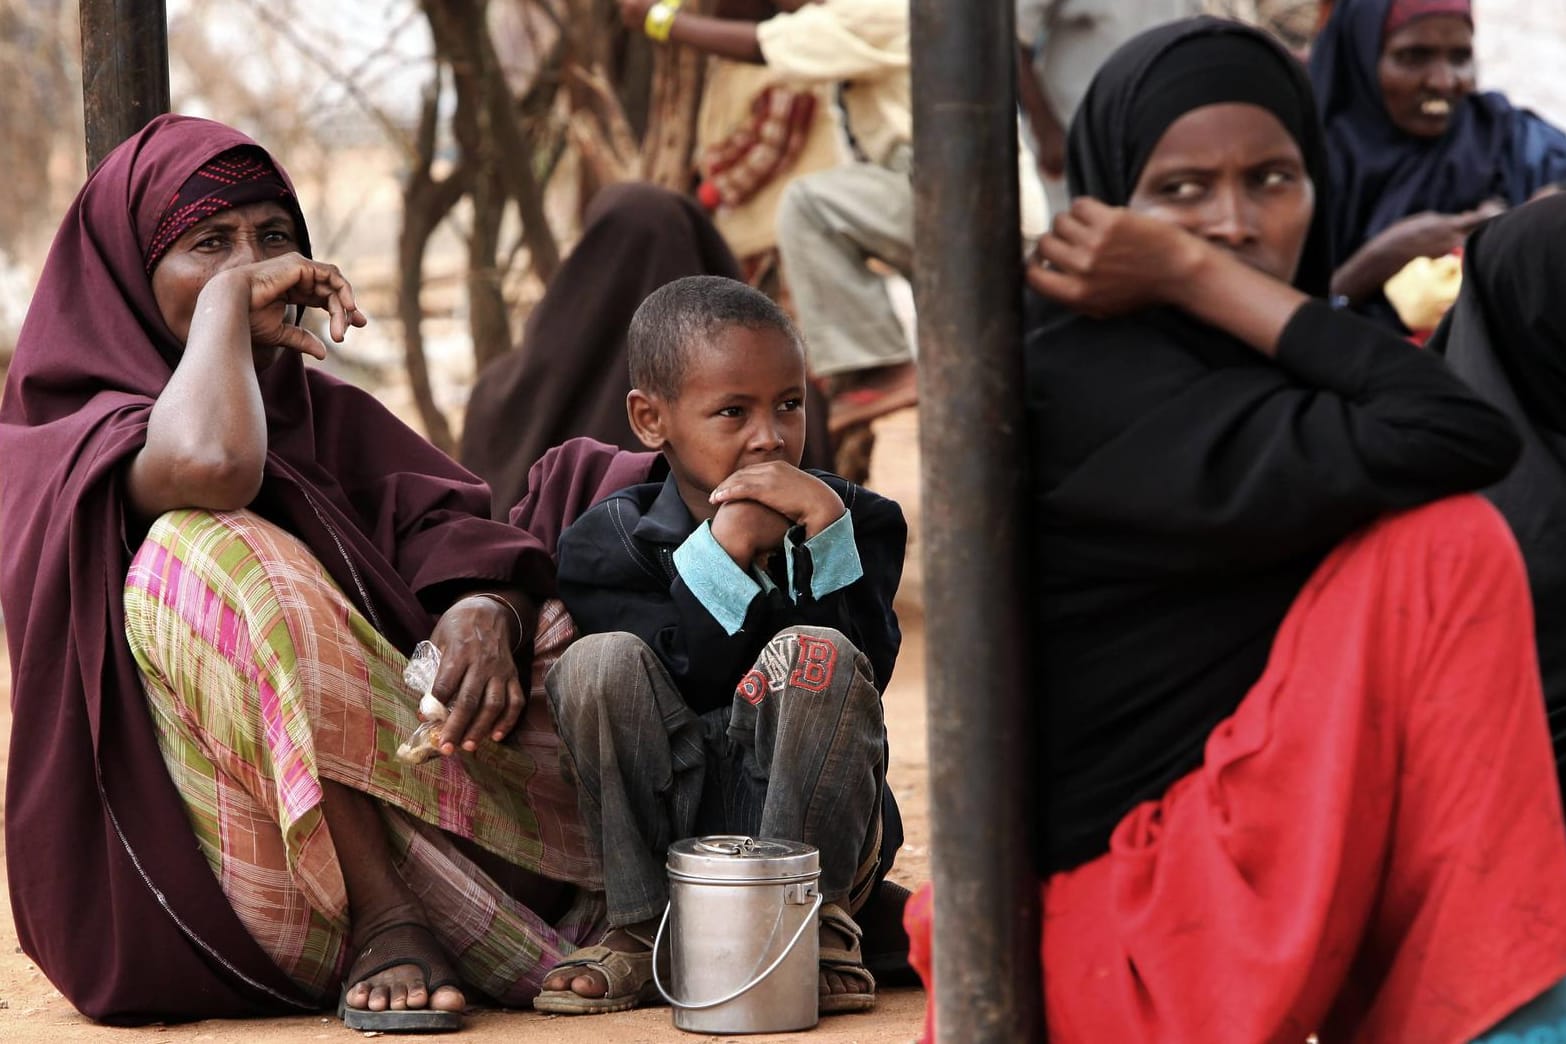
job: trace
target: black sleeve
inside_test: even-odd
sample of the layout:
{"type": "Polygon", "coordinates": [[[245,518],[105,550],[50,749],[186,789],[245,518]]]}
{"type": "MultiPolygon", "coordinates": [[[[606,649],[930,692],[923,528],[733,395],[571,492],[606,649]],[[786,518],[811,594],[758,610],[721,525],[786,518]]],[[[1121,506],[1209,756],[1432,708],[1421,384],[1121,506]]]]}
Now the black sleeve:
{"type": "Polygon", "coordinates": [[[900,582],[906,544],[906,523],[898,504],[829,473],[811,472],[837,490],[852,517],[854,537],[863,573],[858,580],[817,600],[810,594],[810,577],[814,569],[809,550],[802,542],[795,548],[793,602],[787,602],[779,597],[758,601],[746,622],[747,630],[754,626],[773,634],[787,626],[831,627],[839,631],[869,658],[877,687],[883,693],[889,682],[902,639],[892,602],[900,582]]]}
{"type": "Polygon", "coordinates": [[[1036,502],[1047,528],[1070,539],[1058,546],[1056,568],[1126,576],[1246,568],[1278,562],[1330,545],[1379,514],[1486,486],[1504,477],[1520,452],[1518,434],[1505,416],[1479,398],[1437,358],[1357,317],[1313,301],[1301,306],[1283,332],[1275,363],[1260,356],[1221,366],[1157,337],[1133,347],[1124,336],[1057,354],[1046,343],[1030,344],[1030,417],[1035,458],[1043,462],[1036,502]]]}
{"type": "MultiPolygon", "coordinates": [[[[833,476],[828,480],[840,494],[852,516],[856,544],[863,572],[859,580],[821,600],[820,606],[833,610],[839,622],[824,625],[836,627],[869,658],[878,690],[884,692],[889,683],[900,647],[901,634],[893,606],[905,558],[908,527],[898,503],[833,476]]],[[[804,590],[799,598],[797,611],[803,616],[811,613],[815,604],[808,596],[808,583],[798,583],[804,590]]]]}

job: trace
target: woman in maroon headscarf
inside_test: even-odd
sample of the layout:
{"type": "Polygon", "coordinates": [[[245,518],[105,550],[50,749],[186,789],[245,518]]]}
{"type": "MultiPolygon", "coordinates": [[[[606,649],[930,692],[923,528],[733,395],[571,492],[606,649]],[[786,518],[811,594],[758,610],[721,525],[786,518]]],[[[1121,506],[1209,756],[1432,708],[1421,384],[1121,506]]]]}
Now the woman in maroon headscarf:
{"type": "Polygon", "coordinates": [[[526,696],[571,630],[554,601],[549,556],[526,532],[489,520],[488,490],[362,392],[304,364],[325,347],[295,322],[300,308],[326,309],[333,340],[365,322],[340,271],[310,258],[307,230],[287,177],[255,143],[218,123],[163,116],[113,152],[89,179],[59,231],[20,337],[0,408],[0,583],[13,669],[13,731],[5,822],[12,903],[22,946],[78,1009],[95,1018],[122,1022],[315,1009],[339,997],[348,1024],[367,1029],[449,1028],[459,1022],[466,987],[514,1004],[533,996],[541,974],[598,928],[595,902],[567,882],[597,886],[542,703],[526,696]],[[433,695],[450,704],[441,758],[412,765],[393,754],[419,720],[401,674],[413,645],[428,637],[443,653],[433,695]]]}

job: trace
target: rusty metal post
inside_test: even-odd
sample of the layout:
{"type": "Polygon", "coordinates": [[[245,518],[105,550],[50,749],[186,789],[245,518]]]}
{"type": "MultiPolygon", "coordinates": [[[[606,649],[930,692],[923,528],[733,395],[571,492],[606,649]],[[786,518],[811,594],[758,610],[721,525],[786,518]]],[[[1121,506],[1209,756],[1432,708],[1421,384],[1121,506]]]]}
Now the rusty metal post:
{"type": "Polygon", "coordinates": [[[109,151],[142,128],[154,117],[168,111],[170,100],[165,0],[79,0],[86,149],[89,170],[95,168],[109,151]]]}
{"type": "Polygon", "coordinates": [[[1037,778],[1029,769],[1032,705],[1023,656],[1026,634],[1021,333],[1021,254],[1014,72],[1014,12],[1011,0],[911,0],[915,222],[914,282],[918,319],[924,575],[928,642],[927,671],[938,1038],[941,1042],[1020,1042],[1043,1039],[1037,879],[1031,863],[1030,823],[1037,778]]]}

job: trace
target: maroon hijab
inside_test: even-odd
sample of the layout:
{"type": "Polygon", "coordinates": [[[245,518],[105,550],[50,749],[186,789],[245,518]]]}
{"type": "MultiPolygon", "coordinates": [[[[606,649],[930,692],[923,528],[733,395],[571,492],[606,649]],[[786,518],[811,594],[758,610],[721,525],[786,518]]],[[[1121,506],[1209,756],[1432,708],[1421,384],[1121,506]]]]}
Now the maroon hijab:
{"type": "MultiPolygon", "coordinates": [[[[96,1019],[123,1021],[241,1015],[316,1008],[322,999],[303,996],[244,932],[193,840],[183,805],[164,768],[134,662],[124,639],[122,588],[138,535],[124,495],[123,471],[144,442],[148,415],[182,349],[160,316],[142,261],[164,213],[190,175],[219,153],[254,142],[227,127],[199,119],[165,115],[115,150],[91,176],[61,225],[23,325],[0,408],[0,590],[13,672],[13,729],[4,819],[13,916],[23,948],[78,1009],[96,1019]]],[[[460,590],[500,582],[543,594],[552,589],[552,566],[539,542],[518,529],[491,522],[488,490],[361,391],[306,365],[291,351],[263,373],[269,445],[263,487],[251,508],[304,540],[342,589],[393,643],[408,651],[460,590]]]]}

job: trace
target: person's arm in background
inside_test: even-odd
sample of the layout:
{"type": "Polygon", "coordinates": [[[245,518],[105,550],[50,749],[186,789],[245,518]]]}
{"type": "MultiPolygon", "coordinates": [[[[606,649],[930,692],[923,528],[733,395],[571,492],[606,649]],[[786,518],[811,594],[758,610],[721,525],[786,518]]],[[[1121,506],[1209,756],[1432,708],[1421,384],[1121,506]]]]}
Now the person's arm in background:
{"type": "Polygon", "coordinates": [[[1017,47],[1017,77],[1019,101],[1034,140],[1035,157],[1041,176],[1057,180],[1065,174],[1066,131],[1045,96],[1034,71],[1031,52],[1019,41],[1017,47]]]}
{"type": "Polygon", "coordinates": [[[1034,153],[1040,175],[1048,179],[1060,179],[1065,173],[1066,128],[1056,113],[1037,74],[1035,59],[1043,45],[1058,0],[1018,0],[1016,7],[1017,43],[1016,63],[1019,102],[1033,139],[1034,153]]]}
{"type": "Polygon", "coordinates": [[[1330,290],[1334,298],[1345,298],[1350,303],[1358,303],[1377,294],[1386,282],[1417,257],[1442,257],[1461,246],[1468,233],[1484,221],[1503,211],[1506,206],[1498,201],[1489,201],[1471,210],[1456,214],[1426,212],[1405,218],[1391,225],[1366,242],[1333,273],[1330,290]]]}
{"type": "MultiPolygon", "coordinates": [[[[668,42],[678,43],[709,54],[736,61],[764,65],[764,59],[758,40],[756,22],[748,19],[701,15],[677,9],[669,28],[668,42]]],[[[645,33],[648,13],[658,0],[619,0],[622,23],[634,33],[645,33]]],[[[802,5],[803,0],[783,0],[776,5],[781,11],[791,11],[802,5]]]]}

